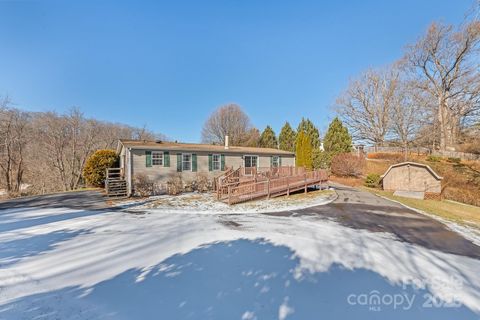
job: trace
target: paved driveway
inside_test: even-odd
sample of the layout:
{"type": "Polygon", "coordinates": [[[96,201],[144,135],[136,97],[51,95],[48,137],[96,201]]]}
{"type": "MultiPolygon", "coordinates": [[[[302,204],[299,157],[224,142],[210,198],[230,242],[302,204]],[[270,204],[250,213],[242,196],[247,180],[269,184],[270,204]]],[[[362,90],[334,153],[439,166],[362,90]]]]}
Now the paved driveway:
{"type": "Polygon", "coordinates": [[[100,191],[92,190],[94,191],[76,191],[44,195],[32,196],[8,200],[0,202],[0,210],[4,209],[17,208],[67,208],[83,210],[90,210],[107,209],[108,206],[103,195],[100,191]]]}
{"type": "Polygon", "coordinates": [[[450,230],[443,224],[427,216],[407,208],[402,205],[367,192],[344,186],[334,185],[339,197],[333,202],[327,205],[309,208],[292,212],[275,213],[271,215],[317,215],[322,218],[330,218],[344,225],[352,228],[369,230],[375,232],[388,232],[393,234],[402,241],[420,245],[427,248],[455,254],[467,256],[480,259],[480,248],[457,233],[450,230]]]}

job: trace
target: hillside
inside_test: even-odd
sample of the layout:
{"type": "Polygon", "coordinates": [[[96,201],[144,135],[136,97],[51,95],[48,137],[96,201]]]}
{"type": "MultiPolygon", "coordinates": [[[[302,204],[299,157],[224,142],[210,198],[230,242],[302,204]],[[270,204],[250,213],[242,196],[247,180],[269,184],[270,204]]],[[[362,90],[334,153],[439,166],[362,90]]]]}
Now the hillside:
{"type": "MultiPolygon", "coordinates": [[[[473,205],[480,206],[480,161],[471,161],[461,160],[457,158],[444,158],[413,154],[409,154],[407,160],[421,163],[429,165],[435,171],[444,178],[442,182],[442,196],[446,199],[473,205]]],[[[406,161],[404,155],[396,153],[369,153],[367,157],[366,165],[363,172],[364,177],[371,173],[382,175],[387,170],[390,165],[406,161]]],[[[355,186],[363,185],[364,178],[352,178],[347,179],[343,178],[334,178],[341,182],[355,186]]]]}

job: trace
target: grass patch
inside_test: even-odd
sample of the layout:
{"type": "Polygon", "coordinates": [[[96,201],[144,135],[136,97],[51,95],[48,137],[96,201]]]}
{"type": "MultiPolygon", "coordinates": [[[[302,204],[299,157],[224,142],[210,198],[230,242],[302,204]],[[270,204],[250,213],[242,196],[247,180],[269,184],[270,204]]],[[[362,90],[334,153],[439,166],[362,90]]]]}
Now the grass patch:
{"type": "Polygon", "coordinates": [[[421,200],[395,196],[390,192],[376,189],[366,188],[362,188],[378,195],[383,196],[389,199],[397,201],[407,206],[418,209],[430,214],[438,216],[447,220],[466,225],[473,226],[480,229],[480,207],[472,206],[445,200],[441,201],[433,200],[421,200]]]}

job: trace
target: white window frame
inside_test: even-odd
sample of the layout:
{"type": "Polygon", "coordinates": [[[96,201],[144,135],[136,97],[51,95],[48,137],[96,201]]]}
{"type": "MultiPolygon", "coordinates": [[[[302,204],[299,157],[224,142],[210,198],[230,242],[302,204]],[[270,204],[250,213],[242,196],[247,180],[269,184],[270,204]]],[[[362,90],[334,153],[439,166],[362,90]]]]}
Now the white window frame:
{"type": "Polygon", "coordinates": [[[276,168],[280,167],[280,156],[276,155],[273,155],[272,158],[272,164],[271,162],[272,167],[276,168]]]}
{"type": "Polygon", "coordinates": [[[152,150],[151,155],[152,166],[163,166],[164,164],[164,160],[163,151],[153,151],[152,150]],[[160,161],[157,163],[155,163],[155,160],[160,161]]]}
{"type": "Polygon", "coordinates": [[[212,170],[215,171],[220,171],[221,169],[221,155],[219,154],[212,154],[212,170]],[[218,157],[218,158],[216,161],[215,158],[218,157]],[[216,167],[216,163],[217,165],[219,167],[216,167]]]}
{"type": "Polygon", "coordinates": [[[256,159],[256,166],[255,166],[258,170],[259,164],[259,156],[257,155],[244,155],[243,158],[243,163],[245,170],[245,175],[251,175],[254,173],[248,173],[248,172],[247,168],[252,168],[254,167],[246,167],[246,158],[249,157],[255,157],[256,159]]]}
{"type": "Polygon", "coordinates": [[[192,154],[190,153],[182,153],[182,171],[192,171],[192,154]],[[189,161],[185,161],[184,157],[186,156],[189,156],[189,161]],[[186,169],[185,166],[186,163],[189,163],[189,169],[186,169]]]}
{"type": "Polygon", "coordinates": [[[256,159],[256,166],[254,166],[258,168],[259,166],[259,156],[257,155],[244,155],[244,167],[246,167],[246,158],[249,157],[255,157],[256,159]]]}

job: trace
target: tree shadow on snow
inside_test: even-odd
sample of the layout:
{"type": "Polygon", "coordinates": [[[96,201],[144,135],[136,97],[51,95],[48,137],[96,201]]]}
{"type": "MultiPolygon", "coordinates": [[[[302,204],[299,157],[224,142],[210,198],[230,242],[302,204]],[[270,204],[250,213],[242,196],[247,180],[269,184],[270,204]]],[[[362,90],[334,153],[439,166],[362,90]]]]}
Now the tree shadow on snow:
{"type": "Polygon", "coordinates": [[[393,285],[376,273],[362,269],[347,270],[337,265],[331,267],[329,271],[309,274],[297,279],[293,271],[298,267],[299,261],[287,247],[273,245],[263,241],[237,240],[230,242],[223,242],[201,247],[186,254],[175,255],[148,270],[130,270],[87,289],[71,288],[25,297],[7,305],[0,306],[0,318],[13,319],[17,318],[88,319],[226,319],[364,319],[478,319],[476,315],[464,307],[447,308],[443,305],[430,307],[425,306],[427,291],[393,285]],[[377,294],[382,300],[386,296],[405,295],[414,299],[410,309],[406,301],[394,307],[388,298],[383,303],[370,297],[377,294]],[[363,296],[367,295],[367,304],[363,304],[363,296]]]}
{"type": "Polygon", "coordinates": [[[59,230],[51,233],[35,235],[23,238],[0,243],[0,268],[5,268],[23,258],[34,256],[53,249],[55,246],[64,241],[69,240],[79,235],[87,233],[86,230],[67,231],[63,230],[59,230]]]}

